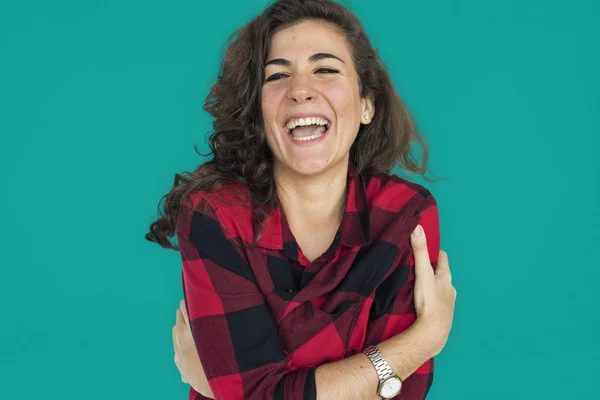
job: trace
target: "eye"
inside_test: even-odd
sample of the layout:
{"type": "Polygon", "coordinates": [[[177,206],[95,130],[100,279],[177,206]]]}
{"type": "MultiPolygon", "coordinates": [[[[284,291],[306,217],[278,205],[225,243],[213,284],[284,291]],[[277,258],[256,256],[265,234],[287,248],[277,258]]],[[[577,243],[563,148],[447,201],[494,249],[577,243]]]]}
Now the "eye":
{"type": "Polygon", "coordinates": [[[320,68],[315,71],[318,73],[322,73],[329,74],[338,73],[339,71],[335,69],[329,68],[320,68]]]}
{"type": "Polygon", "coordinates": [[[287,75],[282,73],[276,73],[268,77],[265,81],[266,82],[268,82],[280,79],[286,77],[287,77],[287,75]]]}

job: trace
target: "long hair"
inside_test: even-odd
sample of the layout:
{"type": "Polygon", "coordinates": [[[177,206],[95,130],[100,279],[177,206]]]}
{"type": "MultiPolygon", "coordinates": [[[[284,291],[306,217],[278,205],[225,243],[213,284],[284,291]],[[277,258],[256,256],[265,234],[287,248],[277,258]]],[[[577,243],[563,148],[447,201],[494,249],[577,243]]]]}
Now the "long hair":
{"type": "Polygon", "coordinates": [[[161,200],[158,207],[159,217],[151,226],[145,238],[166,248],[179,249],[167,239],[175,234],[177,220],[186,197],[196,191],[214,192],[231,183],[243,186],[250,194],[252,214],[257,222],[261,222],[274,201],[273,157],[267,145],[263,125],[260,96],[264,77],[264,67],[274,33],[304,20],[320,20],[334,25],[347,38],[355,68],[358,74],[360,95],[373,98],[376,111],[370,124],[361,126],[350,151],[350,164],[357,173],[389,173],[395,165],[411,173],[419,173],[426,179],[428,151],[424,141],[417,132],[413,119],[396,92],[386,68],[368,38],[358,18],[342,5],[330,0],[279,0],[268,6],[264,12],[232,35],[222,59],[219,74],[205,101],[204,110],[214,117],[213,130],[208,140],[212,159],[201,164],[191,173],[176,174],[172,188],[161,200]],[[423,162],[420,166],[411,152],[411,144],[418,141],[423,151],[423,162]]]}

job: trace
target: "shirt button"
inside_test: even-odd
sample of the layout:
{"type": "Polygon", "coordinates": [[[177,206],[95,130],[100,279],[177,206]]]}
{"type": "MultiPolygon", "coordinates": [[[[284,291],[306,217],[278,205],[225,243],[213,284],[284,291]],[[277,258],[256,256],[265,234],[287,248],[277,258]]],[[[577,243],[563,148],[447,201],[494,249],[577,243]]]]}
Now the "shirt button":
{"type": "Polygon", "coordinates": [[[288,289],[287,292],[290,293],[294,293],[295,291],[295,289],[288,289]]]}

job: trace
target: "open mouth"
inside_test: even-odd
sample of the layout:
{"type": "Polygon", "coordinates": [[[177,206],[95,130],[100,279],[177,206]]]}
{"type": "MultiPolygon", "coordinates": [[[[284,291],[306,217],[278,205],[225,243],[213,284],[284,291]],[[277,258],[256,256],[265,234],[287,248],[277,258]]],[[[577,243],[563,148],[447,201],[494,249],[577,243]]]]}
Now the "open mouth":
{"type": "Polygon", "coordinates": [[[305,118],[295,118],[288,121],[285,125],[285,130],[291,137],[293,139],[297,141],[308,141],[318,139],[327,133],[331,125],[330,121],[322,117],[309,117],[305,118]]]}

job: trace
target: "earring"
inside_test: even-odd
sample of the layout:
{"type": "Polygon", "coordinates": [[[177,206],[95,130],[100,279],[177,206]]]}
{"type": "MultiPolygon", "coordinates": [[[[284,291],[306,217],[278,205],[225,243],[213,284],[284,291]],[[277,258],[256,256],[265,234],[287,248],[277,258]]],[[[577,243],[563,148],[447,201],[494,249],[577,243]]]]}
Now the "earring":
{"type": "Polygon", "coordinates": [[[369,119],[369,115],[367,114],[365,114],[364,117],[364,119],[368,120],[369,119]]]}

